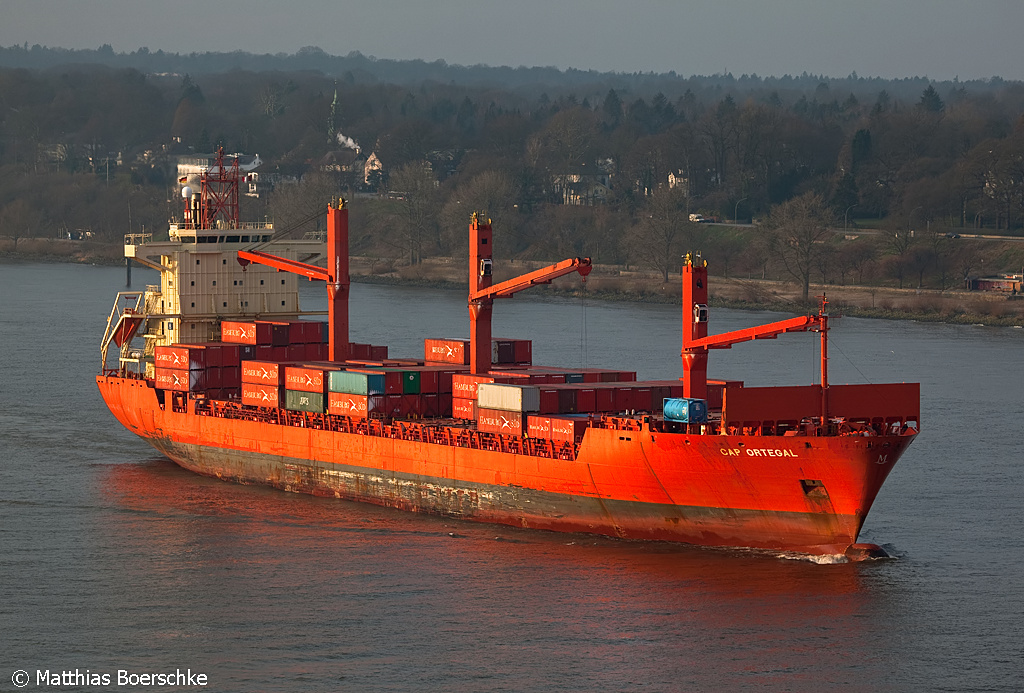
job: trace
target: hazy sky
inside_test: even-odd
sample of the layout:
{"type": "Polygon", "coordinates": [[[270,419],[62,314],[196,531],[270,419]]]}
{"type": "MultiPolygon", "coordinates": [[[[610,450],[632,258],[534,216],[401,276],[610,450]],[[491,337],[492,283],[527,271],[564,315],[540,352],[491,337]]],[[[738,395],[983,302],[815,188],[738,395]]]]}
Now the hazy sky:
{"type": "Polygon", "coordinates": [[[70,48],[95,48],[106,43],[119,52],[145,47],[174,52],[243,50],[258,53],[292,53],[304,46],[317,46],[336,56],[357,51],[380,58],[442,60],[456,64],[551,66],[626,72],[648,71],[706,75],[720,73],[771,75],[810,73],[842,78],[855,71],[859,76],[903,77],[1024,79],[1024,0],[358,0],[286,0],[279,2],[239,0],[0,0],[0,45],[33,44],[70,48]]]}

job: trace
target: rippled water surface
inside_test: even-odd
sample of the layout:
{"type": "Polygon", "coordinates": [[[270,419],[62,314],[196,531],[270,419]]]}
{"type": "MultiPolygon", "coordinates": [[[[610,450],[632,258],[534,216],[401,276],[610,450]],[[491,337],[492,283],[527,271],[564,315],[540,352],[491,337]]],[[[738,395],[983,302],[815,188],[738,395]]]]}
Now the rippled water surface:
{"type": "MultiPolygon", "coordinates": [[[[25,670],[35,691],[39,671],[203,672],[218,691],[680,691],[685,690],[1018,691],[1024,688],[1024,511],[1021,439],[1024,435],[1024,330],[844,319],[834,322],[832,382],[921,381],[923,432],[888,479],[865,525],[862,540],[883,544],[899,558],[892,561],[825,565],[780,557],[563,535],[465,523],[221,482],[185,473],[121,428],[107,412],[95,388],[100,338],[124,269],[0,263],[0,588],[0,690],[12,690],[15,671],[25,670]]],[[[535,363],[635,368],[642,379],[678,377],[679,308],[520,297],[495,306],[495,335],[533,339],[535,363]]],[[[356,284],[352,291],[352,339],[390,344],[393,355],[420,355],[423,336],[461,336],[469,332],[465,301],[458,293],[356,284]]],[[[797,335],[713,353],[709,373],[758,385],[811,383],[817,370],[814,336],[797,335]]],[[[712,311],[712,331],[735,329],[778,317],[737,311],[712,311]]],[[[303,285],[305,308],[324,307],[321,288],[303,285]]],[[[135,269],[136,288],[156,277],[135,269]]]]}

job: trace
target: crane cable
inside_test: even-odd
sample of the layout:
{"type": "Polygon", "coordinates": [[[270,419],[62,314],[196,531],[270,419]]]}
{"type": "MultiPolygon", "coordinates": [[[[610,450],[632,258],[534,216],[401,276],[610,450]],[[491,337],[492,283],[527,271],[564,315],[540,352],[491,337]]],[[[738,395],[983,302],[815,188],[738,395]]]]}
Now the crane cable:
{"type": "Polygon", "coordinates": [[[581,365],[584,368],[588,367],[587,338],[587,322],[586,299],[586,284],[584,276],[580,293],[581,315],[581,328],[580,343],[581,365]]]}

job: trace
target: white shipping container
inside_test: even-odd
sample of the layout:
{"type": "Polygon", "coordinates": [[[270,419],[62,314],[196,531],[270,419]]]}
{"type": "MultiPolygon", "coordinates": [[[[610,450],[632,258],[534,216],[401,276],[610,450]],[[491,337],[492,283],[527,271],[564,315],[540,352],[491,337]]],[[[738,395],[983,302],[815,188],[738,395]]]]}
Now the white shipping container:
{"type": "Polygon", "coordinates": [[[506,411],[525,412],[535,412],[539,410],[539,387],[522,385],[479,383],[477,391],[477,401],[479,407],[506,411]]]}

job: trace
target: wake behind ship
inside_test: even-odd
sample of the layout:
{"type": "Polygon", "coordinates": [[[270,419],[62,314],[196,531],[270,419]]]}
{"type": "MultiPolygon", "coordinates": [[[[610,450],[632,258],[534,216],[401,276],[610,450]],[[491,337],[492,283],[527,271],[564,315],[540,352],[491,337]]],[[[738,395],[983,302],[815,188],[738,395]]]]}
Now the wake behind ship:
{"type": "Polygon", "coordinates": [[[326,250],[321,239],[284,240],[268,225],[242,225],[237,218],[237,169],[219,160],[201,179],[201,195],[184,188],[185,213],[166,242],[127,237],[125,255],[160,271],[161,285],[117,295],[104,336],[99,390],[118,421],[184,468],[217,478],[472,520],[559,531],[817,554],[880,555],[878,546],[857,543],[858,533],[882,484],[919,429],[919,384],[829,385],[827,372],[828,324],[825,301],[818,313],[735,332],[708,336],[707,265],[699,256],[688,256],[683,269],[682,378],[670,381],[639,381],[630,370],[557,368],[533,365],[530,341],[492,338],[493,301],[568,274],[590,274],[589,258],[573,258],[502,283],[492,283],[492,228],[474,216],[470,226],[469,338],[425,337],[423,357],[392,358],[386,346],[349,342],[348,211],[342,203],[328,207],[326,250]],[[821,382],[804,386],[746,387],[739,381],[707,380],[709,350],[805,330],[821,338],[821,382]],[[327,322],[300,319],[296,277],[325,280],[329,295],[327,322]],[[109,346],[118,348],[117,367],[107,367],[109,346]],[[326,254],[326,268],[312,263],[326,254]]]}

